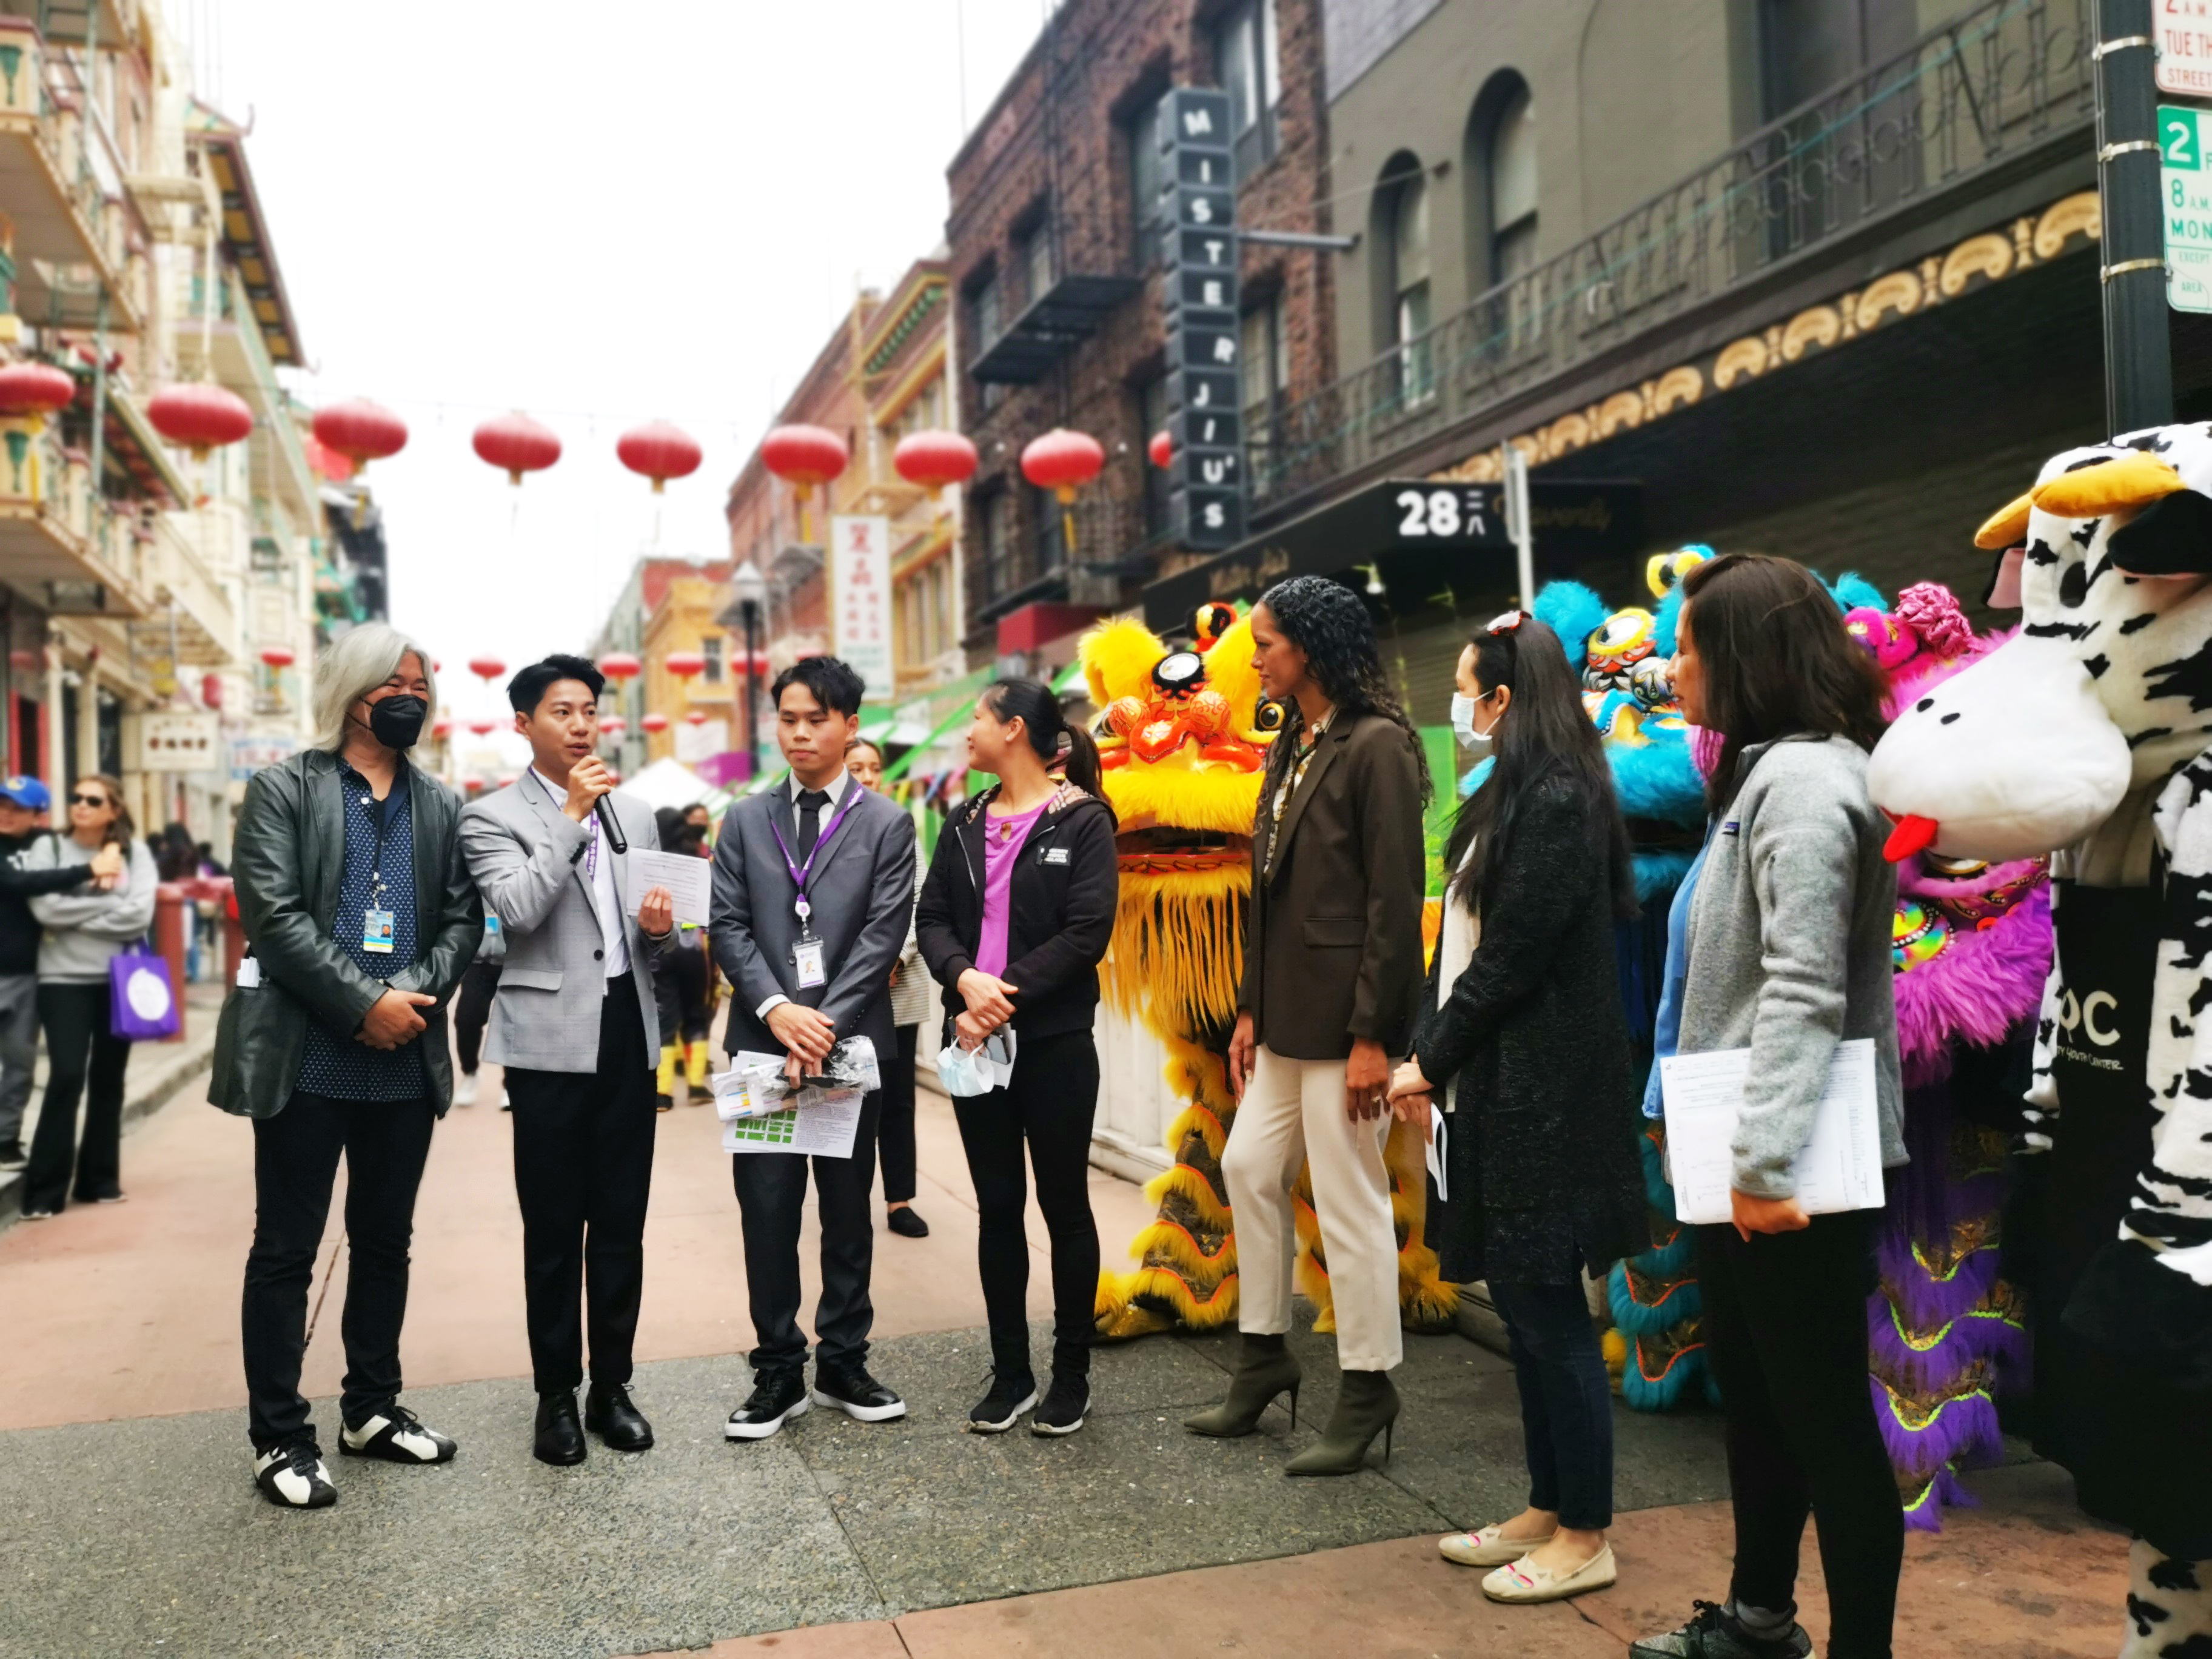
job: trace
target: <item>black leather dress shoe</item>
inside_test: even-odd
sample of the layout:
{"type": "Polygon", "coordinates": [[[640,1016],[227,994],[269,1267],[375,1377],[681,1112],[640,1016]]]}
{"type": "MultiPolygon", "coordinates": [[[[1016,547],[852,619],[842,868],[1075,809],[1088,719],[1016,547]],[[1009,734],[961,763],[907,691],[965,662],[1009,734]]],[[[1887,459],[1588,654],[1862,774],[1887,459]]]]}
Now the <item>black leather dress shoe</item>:
{"type": "Polygon", "coordinates": [[[587,1391],[583,1413],[584,1425],[611,1449],[623,1452],[641,1452],[655,1443],[651,1425],[631,1401],[627,1385],[603,1385],[594,1382],[587,1391]]]}
{"type": "Polygon", "coordinates": [[[587,1450],[573,1391],[561,1390],[540,1395],[537,1413],[533,1455],[538,1461],[555,1466],[570,1466],[584,1462],[587,1450]]]}
{"type": "Polygon", "coordinates": [[[897,1395],[867,1373],[865,1368],[834,1369],[817,1365],[816,1382],[810,1396],[814,1404],[841,1411],[862,1422],[875,1422],[903,1417],[908,1408],[897,1395]]]}

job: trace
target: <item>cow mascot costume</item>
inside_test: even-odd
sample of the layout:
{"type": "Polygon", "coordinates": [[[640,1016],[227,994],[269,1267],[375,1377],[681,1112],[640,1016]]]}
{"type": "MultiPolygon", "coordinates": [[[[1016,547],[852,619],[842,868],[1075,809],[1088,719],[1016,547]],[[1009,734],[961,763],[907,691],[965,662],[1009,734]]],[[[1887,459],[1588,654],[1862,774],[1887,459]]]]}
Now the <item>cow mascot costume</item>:
{"type": "Polygon", "coordinates": [[[2043,1001],[2007,1243],[2008,1267],[2027,1286],[2034,1328],[2036,1445],[2073,1474],[2085,1510],[2134,1534],[2124,1659],[2178,1659],[2212,1650],[2212,426],[2159,428],[2054,456],[2030,491],[1984,524],[1977,543],[2002,555],[1990,603],[2021,607],[2020,634],[1905,708],[1875,752],[1867,779],[1874,799],[1895,822],[1892,855],[2012,861],[2051,853],[2057,953],[2043,1001]]]}

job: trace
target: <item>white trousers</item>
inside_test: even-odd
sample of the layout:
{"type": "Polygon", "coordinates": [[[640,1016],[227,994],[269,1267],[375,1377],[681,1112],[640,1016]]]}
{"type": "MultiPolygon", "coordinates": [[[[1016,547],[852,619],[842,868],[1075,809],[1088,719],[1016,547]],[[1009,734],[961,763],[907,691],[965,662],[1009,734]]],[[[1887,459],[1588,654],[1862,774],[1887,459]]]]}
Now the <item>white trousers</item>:
{"type": "Polygon", "coordinates": [[[1334,1307],[1340,1368],[1347,1370],[1389,1370],[1402,1359],[1396,1241],[1383,1147],[1391,1121],[1389,1115],[1357,1123],[1345,1111],[1345,1061],[1285,1060],[1261,1044],[1221,1161],[1232,1212],[1237,1247],[1240,1329],[1257,1334],[1281,1334],[1290,1329],[1296,1237],[1292,1193],[1302,1164],[1308,1164],[1334,1307]]]}

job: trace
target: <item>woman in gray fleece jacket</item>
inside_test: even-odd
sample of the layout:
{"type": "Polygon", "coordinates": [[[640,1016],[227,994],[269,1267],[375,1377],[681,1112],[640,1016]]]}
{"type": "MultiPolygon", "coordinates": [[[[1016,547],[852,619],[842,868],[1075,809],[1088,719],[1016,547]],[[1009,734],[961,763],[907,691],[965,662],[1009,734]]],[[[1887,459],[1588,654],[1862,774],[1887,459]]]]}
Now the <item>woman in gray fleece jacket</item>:
{"type": "Polygon", "coordinates": [[[1798,1546],[1808,1508],[1815,1518],[1832,1615],[1832,1659],[1887,1659],[1904,1536],[1901,1513],[1867,1381],[1865,1299],[1875,1285],[1873,1210],[1808,1216],[1796,1201],[1793,1166],[1808,1139],[1838,1041],[1874,1039],[1884,1165],[1905,1163],[1890,957],[1895,876],[1881,853],[1887,827],[1865,792],[1866,756],[1882,731],[1883,682],[1850,640],[1832,597],[1802,567],[1786,560],[1738,554],[1706,562],[1685,579],[1674,684],[1685,717],[1723,740],[1708,791],[1713,817],[1686,918],[1679,1054],[1749,1048],[1747,1095],[1733,1146],[1733,1222],[1696,1228],[1707,1352],[1723,1401],[1737,1550],[1729,1601],[1631,1648],[1633,1659],[1801,1659],[1811,1645],[1794,1616],[1798,1546]]]}

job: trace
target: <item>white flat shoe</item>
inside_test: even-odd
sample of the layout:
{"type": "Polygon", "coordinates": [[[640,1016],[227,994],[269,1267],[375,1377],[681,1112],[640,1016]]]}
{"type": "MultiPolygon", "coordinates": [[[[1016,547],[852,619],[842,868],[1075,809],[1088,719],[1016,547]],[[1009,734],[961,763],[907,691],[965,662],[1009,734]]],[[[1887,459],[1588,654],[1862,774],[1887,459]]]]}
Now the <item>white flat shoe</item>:
{"type": "Polygon", "coordinates": [[[1533,1565],[1526,1560],[1500,1566],[1483,1578],[1481,1588],[1487,1599],[1505,1603],[1537,1603],[1560,1600],[1613,1586],[1617,1576],[1614,1557],[1608,1543],[1581,1566],[1564,1573],[1533,1565]]]}
{"type": "Polygon", "coordinates": [[[1532,1537],[1507,1540],[1502,1536],[1503,1522],[1471,1532],[1449,1534],[1439,1540],[1438,1549],[1443,1558],[1457,1564],[1473,1566],[1494,1567],[1514,1563],[1551,1540],[1554,1532],[1532,1537]]]}

